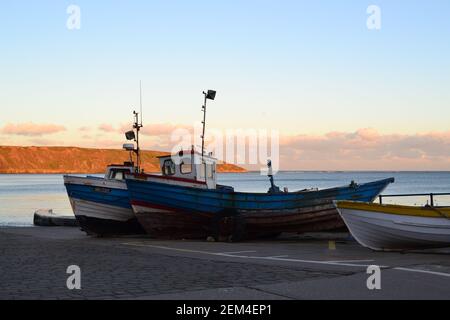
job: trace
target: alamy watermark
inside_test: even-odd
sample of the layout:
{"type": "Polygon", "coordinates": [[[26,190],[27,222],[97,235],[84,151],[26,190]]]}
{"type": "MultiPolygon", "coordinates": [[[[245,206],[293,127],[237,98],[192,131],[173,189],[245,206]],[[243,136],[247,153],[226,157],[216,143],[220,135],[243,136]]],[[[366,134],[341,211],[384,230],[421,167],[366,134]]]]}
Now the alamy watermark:
{"type": "Polygon", "coordinates": [[[69,16],[67,19],[66,24],[67,29],[72,31],[75,30],[80,30],[81,28],[81,10],[79,6],[77,5],[72,4],[67,7],[66,12],[69,16]]]}
{"type": "Polygon", "coordinates": [[[67,278],[66,285],[69,290],[80,290],[81,288],[81,270],[79,266],[75,265],[71,265],[67,267],[66,273],[71,275],[67,278]]]}
{"type": "Polygon", "coordinates": [[[367,274],[370,274],[366,282],[366,285],[369,290],[380,290],[381,288],[381,270],[379,266],[375,265],[370,265],[367,269],[367,274]]]}
{"type": "MultiPolygon", "coordinates": [[[[208,129],[205,146],[206,154],[211,154],[220,161],[236,165],[248,165],[260,170],[262,174],[267,174],[267,162],[270,158],[272,165],[272,173],[278,172],[280,163],[279,148],[279,130],[257,129],[227,129],[223,130],[215,129],[208,129]]],[[[200,123],[195,123],[192,130],[182,128],[174,130],[171,135],[170,139],[173,144],[172,153],[175,154],[181,150],[186,150],[195,145],[199,151],[201,144],[202,127],[200,123]]]]}
{"type": "Polygon", "coordinates": [[[381,10],[379,6],[375,5],[369,5],[367,8],[366,13],[369,15],[366,22],[366,25],[369,30],[380,30],[381,28],[381,10]]]}

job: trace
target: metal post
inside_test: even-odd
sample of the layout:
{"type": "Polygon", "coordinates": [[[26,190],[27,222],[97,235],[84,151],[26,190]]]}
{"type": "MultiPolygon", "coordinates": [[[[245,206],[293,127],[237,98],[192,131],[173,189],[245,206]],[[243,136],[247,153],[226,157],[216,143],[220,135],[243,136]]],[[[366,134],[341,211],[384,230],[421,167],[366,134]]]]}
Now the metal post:
{"type": "Polygon", "coordinates": [[[136,170],[137,168],[137,173],[139,173],[141,172],[140,165],[140,154],[139,137],[139,133],[141,126],[142,128],[142,124],[143,123],[139,124],[139,113],[138,113],[134,111],[135,118],[135,122],[133,127],[136,129],[136,145],[137,143],[136,152],[136,157],[137,163],[136,170]]]}
{"type": "Polygon", "coordinates": [[[434,197],[433,193],[430,193],[430,204],[433,208],[434,206],[434,197]]]}
{"type": "Polygon", "coordinates": [[[379,195],[379,203],[382,204],[382,195],[379,195]]]}
{"type": "Polygon", "coordinates": [[[203,162],[204,152],[204,145],[205,133],[206,115],[206,111],[207,97],[207,93],[205,92],[203,92],[204,96],[204,102],[203,109],[204,115],[202,125],[203,123],[202,140],[202,160],[203,162]]]}

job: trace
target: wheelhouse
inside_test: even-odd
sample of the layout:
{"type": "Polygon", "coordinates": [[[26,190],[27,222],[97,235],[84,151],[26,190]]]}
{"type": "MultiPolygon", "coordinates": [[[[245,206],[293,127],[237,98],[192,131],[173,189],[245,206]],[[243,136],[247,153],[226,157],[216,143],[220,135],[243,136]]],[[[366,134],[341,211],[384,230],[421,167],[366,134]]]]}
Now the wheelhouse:
{"type": "Polygon", "coordinates": [[[135,171],[135,167],[133,163],[131,162],[124,162],[124,164],[122,165],[117,165],[113,164],[108,166],[105,175],[105,179],[112,180],[117,180],[121,181],[125,179],[125,175],[128,174],[132,173],[135,171]]]}
{"type": "Polygon", "coordinates": [[[208,189],[216,189],[216,165],[217,159],[216,159],[210,155],[203,155],[196,151],[192,150],[190,151],[181,151],[176,154],[158,157],[160,162],[160,167],[162,175],[166,177],[170,177],[186,179],[203,182],[207,185],[208,189]]]}

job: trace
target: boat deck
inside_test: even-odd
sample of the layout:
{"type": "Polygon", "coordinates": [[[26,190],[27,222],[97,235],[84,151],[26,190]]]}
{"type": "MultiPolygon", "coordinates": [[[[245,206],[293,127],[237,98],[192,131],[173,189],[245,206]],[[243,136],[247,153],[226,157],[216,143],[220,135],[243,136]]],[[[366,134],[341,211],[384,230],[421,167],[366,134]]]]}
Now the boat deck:
{"type": "Polygon", "coordinates": [[[88,237],[76,228],[52,227],[39,227],[21,228],[5,227],[0,229],[0,264],[2,268],[0,275],[0,299],[231,299],[450,299],[450,248],[404,253],[373,252],[348,239],[347,234],[303,236],[284,236],[276,240],[255,241],[238,243],[221,243],[201,241],[168,241],[154,240],[142,237],[100,238],[88,237]],[[381,266],[381,290],[369,290],[366,285],[368,264],[381,266]],[[81,267],[81,290],[67,290],[67,266],[75,264],[81,267]]]}

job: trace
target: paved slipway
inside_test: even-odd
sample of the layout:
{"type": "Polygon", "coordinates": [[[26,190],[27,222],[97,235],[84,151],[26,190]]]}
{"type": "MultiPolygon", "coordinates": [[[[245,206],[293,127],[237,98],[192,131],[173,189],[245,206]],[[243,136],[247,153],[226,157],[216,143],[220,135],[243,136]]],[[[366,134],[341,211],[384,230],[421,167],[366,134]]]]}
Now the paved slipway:
{"type": "Polygon", "coordinates": [[[154,240],[143,237],[113,238],[91,238],[75,228],[54,227],[56,228],[0,228],[0,299],[259,299],[450,299],[450,249],[445,249],[403,253],[377,253],[361,247],[356,243],[345,239],[330,243],[328,238],[288,237],[271,241],[260,241],[237,243],[217,243],[202,241],[166,241],[154,240]],[[71,265],[78,265],[81,269],[81,290],[67,290],[67,268],[71,265]],[[381,266],[381,290],[369,290],[366,283],[369,276],[366,272],[369,265],[381,266]]]}

